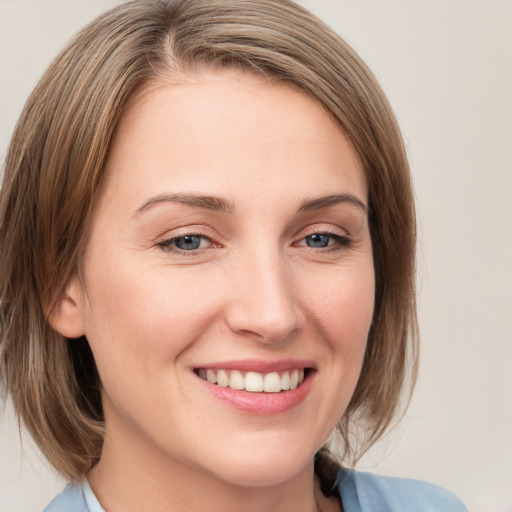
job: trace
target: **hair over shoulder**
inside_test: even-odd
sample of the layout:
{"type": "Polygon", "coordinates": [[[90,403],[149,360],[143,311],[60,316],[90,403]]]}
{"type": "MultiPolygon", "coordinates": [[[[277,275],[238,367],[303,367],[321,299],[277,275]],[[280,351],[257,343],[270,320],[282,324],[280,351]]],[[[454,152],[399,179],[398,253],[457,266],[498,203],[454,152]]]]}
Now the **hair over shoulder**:
{"type": "MultiPolygon", "coordinates": [[[[239,69],[295,85],[322,104],[349,137],[363,162],[368,186],[370,226],[376,282],[375,310],[362,369],[356,390],[338,428],[345,442],[345,462],[350,463],[382,436],[409,397],[416,374],[418,349],[415,295],[415,218],[412,187],[404,144],[392,110],[375,78],[351,47],[313,15],[289,0],[138,0],[122,4],[96,19],[75,37],[49,67],[25,105],[8,149],[0,201],[0,368],[4,388],[12,398],[16,411],[47,458],[60,473],[74,482],[82,478],[100,458],[104,429],[100,379],[86,339],[67,339],[53,330],[48,321],[71,276],[79,274],[92,215],[102,186],[106,159],[127,102],[153,80],[189,74],[206,67],[239,69]]],[[[320,475],[325,469],[326,451],[318,453],[316,469],[320,475]]]]}

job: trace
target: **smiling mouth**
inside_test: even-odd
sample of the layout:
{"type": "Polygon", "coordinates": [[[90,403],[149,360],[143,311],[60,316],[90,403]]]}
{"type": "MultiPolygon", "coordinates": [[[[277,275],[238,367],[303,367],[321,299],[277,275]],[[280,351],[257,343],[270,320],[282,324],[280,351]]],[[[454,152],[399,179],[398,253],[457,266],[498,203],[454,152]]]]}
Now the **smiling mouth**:
{"type": "Polygon", "coordinates": [[[280,372],[260,373],[252,371],[226,370],[228,369],[211,369],[199,368],[193,371],[202,379],[223,388],[229,388],[235,390],[243,390],[253,393],[278,393],[295,389],[300,386],[307,377],[310,370],[307,368],[298,368],[280,372]]]}

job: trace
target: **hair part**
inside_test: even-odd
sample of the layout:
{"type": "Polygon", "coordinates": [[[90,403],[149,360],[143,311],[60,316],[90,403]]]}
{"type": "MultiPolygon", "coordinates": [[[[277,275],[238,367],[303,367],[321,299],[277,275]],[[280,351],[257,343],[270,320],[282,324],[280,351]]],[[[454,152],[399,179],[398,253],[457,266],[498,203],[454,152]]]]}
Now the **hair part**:
{"type": "MultiPolygon", "coordinates": [[[[361,374],[356,390],[338,428],[344,440],[344,460],[350,464],[383,435],[402,405],[408,402],[417,371],[418,342],[415,297],[415,219],[413,194],[405,149],[395,117],[377,81],[356,53],[337,35],[306,10],[288,0],[136,0],[112,9],[84,28],[55,59],[28,100],[12,137],[5,164],[5,176],[0,198],[0,329],[0,366],[4,387],[11,395],[18,414],[49,461],[63,475],[74,482],[80,480],[100,458],[104,432],[100,379],[86,339],[66,339],[51,328],[47,319],[56,308],[71,277],[78,275],[96,202],[103,185],[105,166],[116,130],[128,102],[153,81],[193,75],[203,68],[236,68],[297,86],[323,105],[349,137],[363,162],[368,186],[370,224],[376,281],[375,310],[361,374]],[[353,441],[354,426],[359,430],[353,441]]],[[[328,452],[324,450],[317,455],[316,467],[330,467],[328,452]]]]}

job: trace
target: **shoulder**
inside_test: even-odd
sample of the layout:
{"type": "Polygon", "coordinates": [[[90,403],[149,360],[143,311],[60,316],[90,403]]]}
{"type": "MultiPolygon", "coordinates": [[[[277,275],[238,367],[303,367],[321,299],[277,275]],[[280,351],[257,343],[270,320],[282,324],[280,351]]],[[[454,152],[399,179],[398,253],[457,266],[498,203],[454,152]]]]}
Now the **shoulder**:
{"type": "Polygon", "coordinates": [[[411,479],[390,477],[342,469],[339,476],[338,486],[346,512],[447,512],[468,512],[466,508],[458,498],[448,491],[436,485],[427,482],[411,479]]]}
{"type": "Polygon", "coordinates": [[[76,485],[72,484],[68,485],[59,495],[55,497],[43,511],[44,512],[104,512],[91,490],[87,482],[83,482],[85,483],[76,485]]]}
{"type": "Polygon", "coordinates": [[[67,511],[72,512],[88,512],[86,504],[83,496],[82,487],[77,485],[68,485],[60,494],[53,499],[43,512],[63,512],[67,511]]]}

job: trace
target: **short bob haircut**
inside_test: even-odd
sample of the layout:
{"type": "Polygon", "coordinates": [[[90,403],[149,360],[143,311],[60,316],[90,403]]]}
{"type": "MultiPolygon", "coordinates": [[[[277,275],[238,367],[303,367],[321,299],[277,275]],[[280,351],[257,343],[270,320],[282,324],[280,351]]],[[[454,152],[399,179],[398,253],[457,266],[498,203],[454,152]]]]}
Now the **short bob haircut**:
{"type": "MultiPolygon", "coordinates": [[[[412,186],[403,141],[391,108],[375,78],[352,48],[317,18],[290,0],[135,0],[112,9],[84,28],[52,63],[29,98],[15,130],[6,156],[4,181],[0,199],[0,366],[4,390],[11,396],[18,415],[55,469],[71,481],[79,481],[100,458],[104,430],[100,379],[86,338],[67,339],[51,328],[47,318],[56,308],[70,278],[80,273],[80,265],[98,195],[101,191],[106,160],[127,102],[156,79],[186,76],[205,68],[238,69],[300,88],[322,105],[351,140],[364,165],[369,194],[369,219],[373,250],[376,291],[374,314],[361,374],[354,394],[338,428],[344,441],[343,464],[351,464],[386,431],[408,400],[416,376],[418,345],[415,297],[415,219],[412,186]]],[[[316,457],[316,472],[321,476],[329,461],[326,447],[316,457]]]]}

